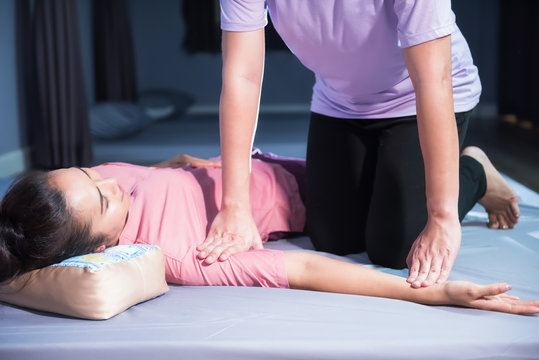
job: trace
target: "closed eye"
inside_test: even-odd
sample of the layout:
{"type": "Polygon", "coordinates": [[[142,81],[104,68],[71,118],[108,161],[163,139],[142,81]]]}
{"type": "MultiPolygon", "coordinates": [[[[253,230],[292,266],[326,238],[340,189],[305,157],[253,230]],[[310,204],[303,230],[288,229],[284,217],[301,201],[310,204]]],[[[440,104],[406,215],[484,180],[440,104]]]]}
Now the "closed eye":
{"type": "MultiPolygon", "coordinates": [[[[106,209],[108,209],[108,199],[104,197],[98,187],[96,185],[96,188],[98,192],[100,200],[100,209],[102,215],[103,213],[103,205],[104,201],[106,202],[105,207],[106,205],[106,209]]],[[[85,174],[92,180],[93,180],[89,174],[84,170],[81,168],[76,168],[80,170],[85,174]]]]}

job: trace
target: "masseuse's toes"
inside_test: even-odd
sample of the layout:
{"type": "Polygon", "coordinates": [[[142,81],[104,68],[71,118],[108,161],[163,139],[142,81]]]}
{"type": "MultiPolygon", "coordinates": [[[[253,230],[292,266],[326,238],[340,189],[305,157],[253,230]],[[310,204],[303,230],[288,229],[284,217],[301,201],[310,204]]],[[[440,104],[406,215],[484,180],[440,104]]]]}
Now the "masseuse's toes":
{"type": "Polygon", "coordinates": [[[495,229],[506,229],[513,228],[518,221],[520,213],[518,205],[518,197],[507,182],[496,169],[490,161],[486,154],[478,147],[471,146],[466,148],[462,151],[462,155],[466,155],[471,157],[478,161],[483,166],[486,176],[487,188],[484,196],[478,202],[484,207],[488,214],[489,222],[488,227],[495,229]]]}

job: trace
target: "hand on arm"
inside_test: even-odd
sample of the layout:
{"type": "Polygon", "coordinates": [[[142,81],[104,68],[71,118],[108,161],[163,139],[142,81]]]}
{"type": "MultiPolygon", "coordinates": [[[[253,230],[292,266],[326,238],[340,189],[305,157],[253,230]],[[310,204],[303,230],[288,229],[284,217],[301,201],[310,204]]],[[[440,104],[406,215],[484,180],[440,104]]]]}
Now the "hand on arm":
{"type": "Polygon", "coordinates": [[[413,244],[407,259],[409,270],[408,282],[414,287],[428,286],[446,281],[449,275],[460,246],[461,230],[458,215],[459,171],[459,152],[458,135],[454,113],[451,67],[451,37],[447,36],[402,50],[415,91],[419,137],[425,166],[425,173],[428,220],[424,229],[413,244]]]}
{"type": "Polygon", "coordinates": [[[164,168],[183,168],[189,166],[194,168],[205,167],[221,167],[221,162],[212,160],[198,158],[185,154],[181,154],[171,159],[160,162],[153,165],[153,167],[164,168]]]}
{"type": "Polygon", "coordinates": [[[516,297],[504,293],[511,289],[507,284],[501,283],[483,286],[463,281],[452,281],[427,287],[417,288],[411,287],[404,278],[345,262],[310,253],[294,252],[285,252],[285,261],[290,288],[309,290],[360,295],[389,298],[415,302],[428,305],[453,305],[518,314],[539,313],[539,301],[523,301],[516,297]]]}
{"type": "Polygon", "coordinates": [[[225,260],[230,256],[238,252],[262,248],[262,242],[251,213],[250,198],[250,154],[257,121],[264,62],[264,29],[249,32],[233,32],[223,31],[222,49],[223,53],[223,76],[220,104],[220,131],[223,173],[223,192],[221,208],[210,228],[207,238],[198,248],[200,259],[206,259],[207,264],[217,260],[225,260]]]}

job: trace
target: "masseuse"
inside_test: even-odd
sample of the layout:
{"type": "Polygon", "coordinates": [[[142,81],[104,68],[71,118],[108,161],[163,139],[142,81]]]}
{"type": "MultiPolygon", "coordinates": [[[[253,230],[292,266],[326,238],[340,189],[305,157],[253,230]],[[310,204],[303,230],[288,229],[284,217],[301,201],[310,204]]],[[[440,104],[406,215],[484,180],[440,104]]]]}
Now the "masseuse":
{"type": "Polygon", "coordinates": [[[511,229],[518,220],[519,211],[515,194],[506,183],[486,184],[484,167],[469,156],[459,162],[459,153],[472,110],[480,100],[481,84],[467,44],[456,24],[449,0],[300,0],[286,1],[264,0],[221,0],[223,77],[220,107],[220,125],[223,162],[223,191],[222,206],[199,253],[209,263],[225,259],[238,252],[262,246],[249,206],[250,152],[257,120],[264,63],[264,28],[268,12],[277,31],[298,59],[317,76],[313,91],[307,153],[307,231],[317,250],[343,254],[366,251],[374,263],[394,268],[410,267],[408,282],[414,287],[427,286],[445,281],[449,275],[460,246],[459,198],[478,200],[489,213],[489,228],[511,229]],[[483,201],[487,192],[498,196],[497,201],[483,201]]]}

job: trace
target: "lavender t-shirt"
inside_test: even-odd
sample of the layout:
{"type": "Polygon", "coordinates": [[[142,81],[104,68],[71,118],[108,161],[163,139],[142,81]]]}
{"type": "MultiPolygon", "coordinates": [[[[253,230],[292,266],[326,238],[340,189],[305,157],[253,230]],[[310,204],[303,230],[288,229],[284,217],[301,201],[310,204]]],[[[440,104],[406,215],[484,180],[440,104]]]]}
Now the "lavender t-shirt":
{"type": "Polygon", "coordinates": [[[325,115],[343,118],[383,118],[416,115],[414,90],[403,59],[402,49],[451,34],[454,106],[455,112],[469,111],[478,103],[481,91],[479,76],[467,44],[456,24],[449,0],[221,0],[221,29],[229,31],[252,31],[264,27],[267,23],[268,9],[274,26],[290,49],[304,65],[315,73],[316,81],[313,90],[311,110],[325,115]]]}

